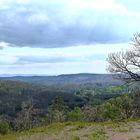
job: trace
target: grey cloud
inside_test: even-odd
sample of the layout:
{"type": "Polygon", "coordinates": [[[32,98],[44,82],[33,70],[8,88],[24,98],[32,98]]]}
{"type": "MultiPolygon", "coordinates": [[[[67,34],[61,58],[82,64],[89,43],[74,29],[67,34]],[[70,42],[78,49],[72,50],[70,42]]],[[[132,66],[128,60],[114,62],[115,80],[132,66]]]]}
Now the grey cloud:
{"type": "Polygon", "coordinates": [[[19,56],[19,59],[17,63],[20,64],[18,63],[23,64],[38,63],[55,63],[68,62],[75,61],[75,59],[61,56],[57,57],[59,56],[51,56],[53,57],[49,56],[19,56]]]}
{"type": "Polygon", "coordinates": [[[57,63],[72,62],[87,62],[93,60],[103,60],[107,57],[106,56],[105,54],[89,54],[87,55],[78,56],[80,55],[76,56],[53,56],[55,55],[51,56],[44,55],[40,56],[39,55],[37,56],[18,56],[18,61],[16,63],[20,64],[24,64],[37,63],[57,63]]]}
{"type": "MultiPolygon", "coordinates": [[[[96,11],[88,11],[81,13],[75,18],[70,17],[71,21],[64,21],[68,18],[63,16],[63,12],[65,12],[62,6],[58,7],[55,5],[47,5],[43,6],[43,1],[39,8],[32,5],[34,4],[28,5],[10,5],[9,9],[4,10],[0,10],[1,14],[0,15],[0,41],[8,42],[16,46],[23,46],[51,48],[63,47],[80,45],[98,43],[113,43],[124,42],[128,41],[130,34],[128,30],[128,35],[124,34],[121,30],[126,30],[121,28],[116,25],[116,21],[111,20],[114,18],[112,14],[106,13],[99,13],[96,11]],[[48,16],[48,21],[40,22],[39,18],[38,20],[29,21],[32,15],[38,15],[38,13],[41,17],[41,14],[48,16]],[[84,22],[89,20],[91,17],[90,24],[86,25],[84,22]]],[[[117,17],[117,22],[122,22],[124,17],[117,17]]],[[[66,15],[69,16],[71,15],[66,15]]]]}

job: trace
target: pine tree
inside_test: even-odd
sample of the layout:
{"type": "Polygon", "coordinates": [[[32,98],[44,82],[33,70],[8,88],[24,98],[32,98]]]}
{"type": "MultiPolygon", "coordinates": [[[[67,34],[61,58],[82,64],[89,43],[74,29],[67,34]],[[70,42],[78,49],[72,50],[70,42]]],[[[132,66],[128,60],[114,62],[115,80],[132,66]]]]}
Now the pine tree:
{"type": "Polygon", "coordinates": [[[50,107],[49,106],[48,112],[48,116],[47,116],[49,123],[58,122],[64,122],[66,119],[68,108],[68,107],[64,102],[60,96],[57,96],[50,107]]]}

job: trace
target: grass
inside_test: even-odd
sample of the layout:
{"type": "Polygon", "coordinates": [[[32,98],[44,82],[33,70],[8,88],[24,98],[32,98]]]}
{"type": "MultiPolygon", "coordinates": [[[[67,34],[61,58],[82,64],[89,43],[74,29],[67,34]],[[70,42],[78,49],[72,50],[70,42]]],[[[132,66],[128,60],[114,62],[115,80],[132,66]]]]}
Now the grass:
{"type": "Polygon", "coordinates": [[[73,135],[72,140],[80,140],[80,137],[78,136],[74,136],[73,135]]]}
{"type": "Polygon", "coordinates": [[[128,129],[120,129],[115,132],[125,133],[131,131],[128,129]]]}
{"type": "Polygon", "coordinates": [[[140,136],[135,137],[137,138],[131,138],[128,140],[140,140],[140,136]]]}
{"type": "Polygon", "coordinates": [[[101,129],[101,130],[96,131],[91,134],[90,136],[92,140],[106,140],[107,136],[106,137],[106,132],[105,131],[101,129]]]}
{"type": "MultiPolygon", "coordinates": [[[[57,123],[44,127],[35,128],[28,131],[24,131],[20,133],[16,132],[12,132],[6,135],[2,136],[0,136],[0,140],[40,140],[44,139],[41,137],[49,137],[54,140],[79,140],[84,138],[87,140],[107,140],[108,136],[108,132],[115,133],[117,133],[119,136],[119,133],[130,133],[134,126],[136,129],[140,122],[139,120],[130,120],[126,121],[127,120],[120,122],[104,122],[96,123],[76,122],[57,123]]],[[[130,136],[130,140],[136,140],[140,139],[139,135],[134,138],[133,137],[131,138],[130,136]]],[[[137,129],[138,132],[140,132],[140,129],[137,129]]]]}
{"type": "Polygon", "coordinates": [[[53,124],[46,127],[42,127],[36,128],[26,131],[20,132],[22,133],[17,132],[13,132],[12,134],[12,132],[6,135],[2,136],[0,136],[0,140],[16,140],[20,137],[25,137],[23,136],[29,137],[34,134],[46,134],[50,135],[54,133],[54,132],[57,133],[58,133],[64,129],[65,125],[66,124],[60,123],[56,123],[58,124],[53,124]]]}

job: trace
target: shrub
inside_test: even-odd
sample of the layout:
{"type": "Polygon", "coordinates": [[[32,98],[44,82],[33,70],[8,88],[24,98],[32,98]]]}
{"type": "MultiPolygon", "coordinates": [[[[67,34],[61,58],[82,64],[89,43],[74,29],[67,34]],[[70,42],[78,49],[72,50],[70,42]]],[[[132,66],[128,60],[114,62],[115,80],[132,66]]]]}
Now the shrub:
{"type": "Polygon", "coordinates": [[[3,120],[4,121],[0,121],[0,134],[2,134],[3,135],[8,133],[9,131],[9,123],[7,121],[3,120]]]}
{"type": "Polygon", "coordinates": [[[73,111],[72,109],[72,111],[68,113],[68,117],[69,121],[82,121],[84,116],[83,115],[83,114],[80,108],[79,107],[75,107],[73,111]]]}

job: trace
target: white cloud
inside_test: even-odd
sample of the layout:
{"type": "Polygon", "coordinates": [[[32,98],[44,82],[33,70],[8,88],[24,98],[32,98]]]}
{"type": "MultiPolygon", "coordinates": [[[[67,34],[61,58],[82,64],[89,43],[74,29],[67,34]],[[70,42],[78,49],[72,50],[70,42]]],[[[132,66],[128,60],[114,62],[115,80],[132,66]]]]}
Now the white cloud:
{"type": "Polygon", "coordinates": [[[17,74],[21,75],[24,74],[28,74],[35,75],[33,74],[46,75],[56,75],[61,74],[78,73],[105,73],[104,67],[106,66],[104,61],[93,61],[95,62],[87,63],[82,63],[78,62],[68,63],[58,63],[54,65],[52,64],[45,63],[41,64],[35,63],[36,64],[15,65],[8,65],[0,66],[0,74],[17,74]]]}
{"type": "Polygon", "coordinates": [[[10,55],[8,55],[4,54],[6,55],[2,54],[0,56],[0,65],[12,65],[16,64],[17,60],[18,62],[18,57],[10,55]]]}
{"type": "Polygon", "coordinates": [[[81,10],[86,9],[92,9],[102,11],[107,11],[105,10],[110,11],[118,11],[122,10],[121,11],[125,9],[125,7],[120,3],[118,3],[114,0],[69,0],[68,3],[68,4],[71,9],[75,8],[76,9],[83,9],[81,10]]]}
{"type": "Polygon", "coordinates": [[[0,74],[8,73],[9,74],[49,74],[54,75],[52,74],[80,73],[84,72],[95,73],[105,73],[106,71],[106,59],[107,55],[111,52],[125,50],[130,48],[131,46],[128,44],[99,44],[95,45],[91,45],[74,47],[53,49],[33,48],[26,47],[20,48],[13,47],[2,49],[0,53],[0,74]]]}
{"type": "Polygon", "coordinates": [[[0,49],[6,48],[11,46],[12,45],[6,42],[0,42],[0,49]]]}
{"type": "Polygon", "coordinates": [[[31,23],[35,24],[42,23],[46,23],[50,21],[49,16],[48,18],[47,14],[35,13],[37,14],[33,14],[28,17],[28,22],[31,23]]]}

